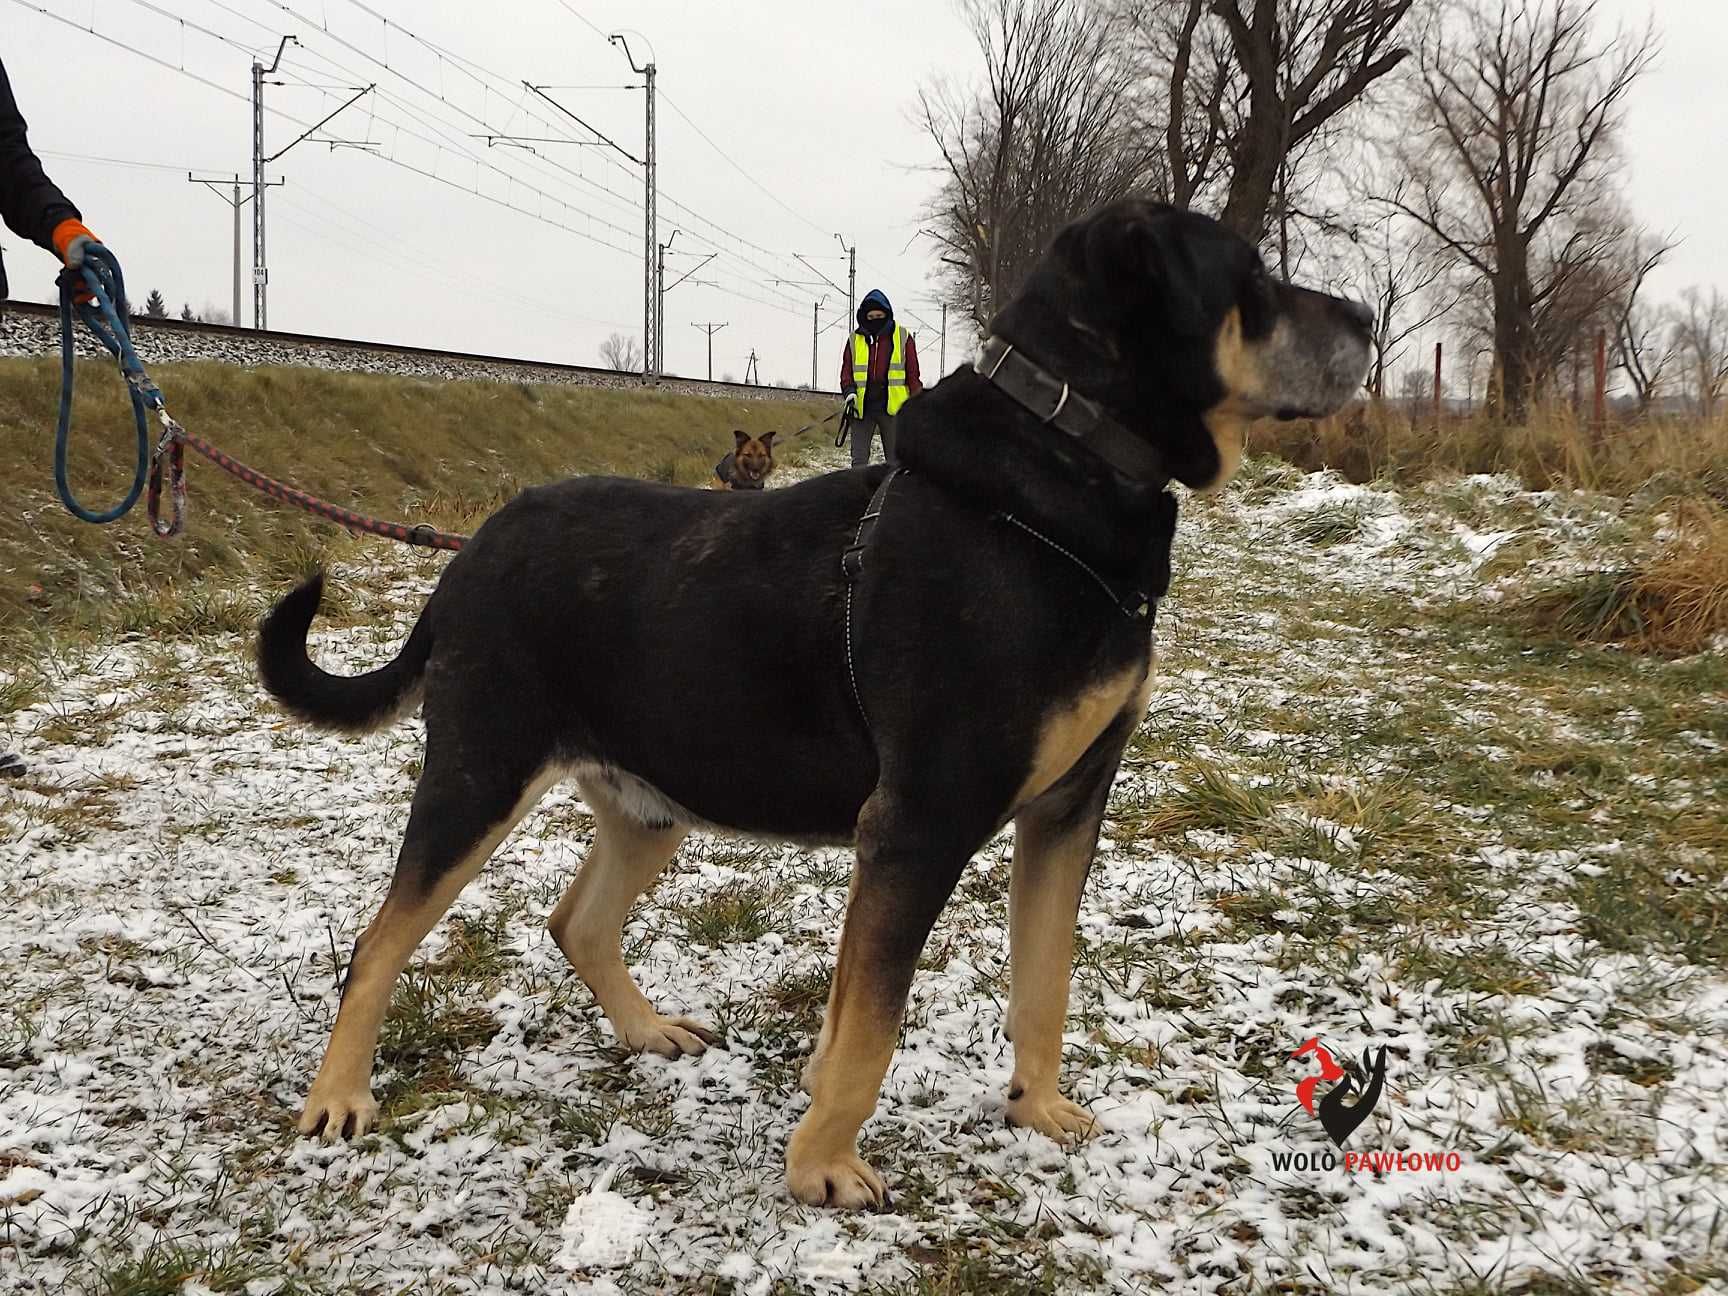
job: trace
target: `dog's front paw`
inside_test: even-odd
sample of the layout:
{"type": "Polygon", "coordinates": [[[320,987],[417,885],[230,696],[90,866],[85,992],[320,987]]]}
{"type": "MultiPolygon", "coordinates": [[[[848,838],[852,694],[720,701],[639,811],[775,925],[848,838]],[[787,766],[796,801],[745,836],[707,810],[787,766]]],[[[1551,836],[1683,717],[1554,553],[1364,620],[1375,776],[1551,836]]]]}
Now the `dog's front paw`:
{"type": "Polygon", "coordinates": [[[685,1017],[667,1018],[654,1014],[634,1021],[613,1023],[621,1046],[637,1052],[649,1052],[675,1059],[684,1056],[701,1056],[710,1045],[720,1045],[724,1038],[708,1026],[685,1017]]]}
{"type": "Polygon", "coordinates": [[[788,1151],[787,1174],[788,1188],[795,1199],[807,1205],[836,1207],[842,1209],[881,1209],[888,1203],[888,1196],[883,1180],[856,1152],[829,1156],[803,1155],[794,1147],[788,1151]]]}
{"type": "Polygon", "coordinates": [[[1007,1118],[1010,1124],[1035,1130],[1061,1144],[1077,1143],[1089,1137],[1096,1129],[1096,1119],[1083,1108],[1063,1096],[1053,1088],[1047,1091],[1014,1090],[1010,1095],[1007,1107],[1007,1118]]]}
{"type": "Polygon", "coordinates": [[[377,1124],[379,1106],[367,1088],[348,1092],[322,1091],[315,1082],[297,1126],[300,1135],[320,1138],[326,1143],[348,1138],[360,1138],[377,1124]]]}

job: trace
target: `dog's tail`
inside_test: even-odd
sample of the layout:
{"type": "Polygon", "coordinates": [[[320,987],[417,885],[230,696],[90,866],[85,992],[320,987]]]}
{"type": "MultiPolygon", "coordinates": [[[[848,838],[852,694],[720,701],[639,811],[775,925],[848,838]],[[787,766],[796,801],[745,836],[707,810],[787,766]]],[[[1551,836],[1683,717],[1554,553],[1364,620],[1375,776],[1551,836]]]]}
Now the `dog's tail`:
{"type": "Polygon", "coordinates": [[[337,676],[324,671],[311,661],[306,649],[308,631],[320,605],[324,578],[321,570],[281,600],[261,622],[258,645],[258,668],[263,687],[294,716],[317,727],[360,734],[391,723],[419,701],[421,679],[431,651],[431,631],[424,614],[414,627],[405,646],[394,660],[375,670],[356,676],[337,676]]]}

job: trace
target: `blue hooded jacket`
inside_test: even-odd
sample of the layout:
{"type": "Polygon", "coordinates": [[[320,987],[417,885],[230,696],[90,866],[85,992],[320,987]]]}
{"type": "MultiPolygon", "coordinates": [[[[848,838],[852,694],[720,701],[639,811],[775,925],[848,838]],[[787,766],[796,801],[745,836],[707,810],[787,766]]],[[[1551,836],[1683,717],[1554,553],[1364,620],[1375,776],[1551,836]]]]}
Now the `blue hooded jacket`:
{"type": "Polygon", "coordinates": [[[867,293],[858,307],[856,319],[859,330],[867,332],[865,317],[867,310],[880,307],[888,316],[885,327],[890,326],[894,321],[894,313],[890,301],[880,289],[872,289],[867,293]]]}

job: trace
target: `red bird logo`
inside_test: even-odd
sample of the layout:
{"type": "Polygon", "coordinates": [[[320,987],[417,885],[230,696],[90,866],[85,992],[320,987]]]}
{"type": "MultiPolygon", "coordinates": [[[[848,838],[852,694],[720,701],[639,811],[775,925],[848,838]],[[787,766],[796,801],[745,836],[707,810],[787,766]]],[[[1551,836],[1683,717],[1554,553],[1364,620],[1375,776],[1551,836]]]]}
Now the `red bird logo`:
{"type": "Polygon", "coordinates": [[[1316,1055],[1321,1069],[1321,1075],[1304,1078],[1297,1086],[1297,1094],[1300,1104],[1312,1115],[1316,1115],[1314,1100],[1315,1089],[1322,1081],[1330,1083],[1345,1078],[1346,1073],[1334,1060],[1326,1048],[1314,1037],[1302,1045],[1292,1056],[1298,1058],[1312,1053],[1316,1055]]]}
{"type": "Polygon", "coordinates": [[[1387,1048],[1381,1045],[1376,1056],[1366,1050],[1361,1060],[1362,1072],[1368,1083],[1354,1104],[1346,1104],[1345,1099],[1355,1090],[1356,1082],[1334,1060],[1316,1036],[1303,1044],[1292,1056],[1298,1058],[1314,1054],[1321,1068],[1321,1075],[1306,1077],[1297,1084],[1297,1096],[1304,1109],[1318,1118],[1330,1137],[1341,1147],[1358,1126],[1367,1118],[1380,1098],[1385,1077],[1387,1048]],[[1323,1081],[1334,1085],[1316,1106],[1314,1096],[1316,1089],[1323,1081]]]}

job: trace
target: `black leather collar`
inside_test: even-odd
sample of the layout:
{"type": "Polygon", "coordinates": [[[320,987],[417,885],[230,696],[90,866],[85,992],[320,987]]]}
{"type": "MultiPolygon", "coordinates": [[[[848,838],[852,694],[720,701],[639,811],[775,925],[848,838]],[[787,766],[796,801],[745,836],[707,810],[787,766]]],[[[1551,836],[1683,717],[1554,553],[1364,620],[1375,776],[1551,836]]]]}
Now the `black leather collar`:
{"type": "Polygon", "coordinates": [[[1059,429],[1128,479],[1162,488],[1171,478],[1158,451],[1105,413],[1094,401],[1072,390],[1066,382],[1050,374],[1003,339],[988,336],[973,367],[976,372],[1048,426],[1059,429]]]}

